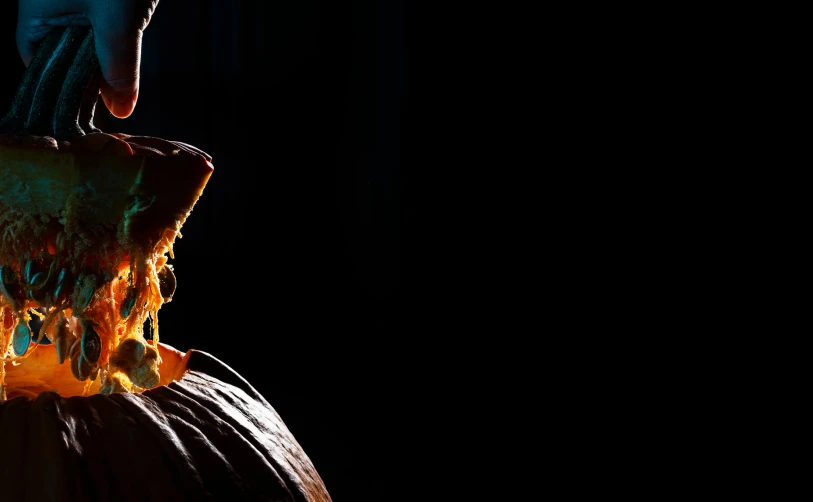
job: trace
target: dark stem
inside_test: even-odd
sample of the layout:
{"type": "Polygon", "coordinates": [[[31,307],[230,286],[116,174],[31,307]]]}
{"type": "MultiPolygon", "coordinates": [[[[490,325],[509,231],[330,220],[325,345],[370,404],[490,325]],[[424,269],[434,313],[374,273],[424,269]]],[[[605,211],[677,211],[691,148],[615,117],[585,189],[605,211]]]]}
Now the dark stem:
{"type": "Polygon", "coordinates": [[[59,42],[51,55],[42,72],[35,91],[23,133],[41,136],[53,136],[53,113],[60,97],[62,87],[75,55],[82,42],[78,29],[70,27],[64,30],[59,42]]]}
{"type": "Polygon", "coordinates": [[[62,136],[67,137],[101,131],[92,124],[95,107],[98,97],[100,78],[100,68],[95,53],[93,31],[89,29],[68,72],[62,87],[58,103],[53,118],[53,129],[56,137],[62,136]]]}
{"type": "Polygon", "coordinates": [[[52,33],[42,41],[34,58],[26,70],[8,113],[0,122],[0,133],[24,135],[51,136],[58,140],[68,140],[72,137],[100,131],[92,123],[96,103],[98,99],[100,72],[98,61],[95,53],[92,28],[83,27],[68,27],[52,33]]]}
{"type": "Polygon", "coordinates": [[[44,69],[47,65],[51,55],[61,40],[61,32],[57,32],[45,38],[41,43],[37,53],[24,73],[16,94],[9,110],[0,122],[0,132],[9,134],[23,131],[31,109],[33,98],[44,69]]]}

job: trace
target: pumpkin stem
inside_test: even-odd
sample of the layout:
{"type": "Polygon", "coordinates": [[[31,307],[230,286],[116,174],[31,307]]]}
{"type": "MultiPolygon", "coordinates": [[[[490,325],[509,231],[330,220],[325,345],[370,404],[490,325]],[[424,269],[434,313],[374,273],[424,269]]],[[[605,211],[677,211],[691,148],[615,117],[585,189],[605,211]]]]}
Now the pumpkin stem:
{"type": "Polygon", "coordinates": [[[26,70],[8,112],[0,121],[0,134],[51,136],[58,140],[68,140],[73,137],[100,131],[92,122],[99,91],[100,67],[96,56],[92,27],[68,27],[53,32],[42,41],[34,58],[26,70]]]}

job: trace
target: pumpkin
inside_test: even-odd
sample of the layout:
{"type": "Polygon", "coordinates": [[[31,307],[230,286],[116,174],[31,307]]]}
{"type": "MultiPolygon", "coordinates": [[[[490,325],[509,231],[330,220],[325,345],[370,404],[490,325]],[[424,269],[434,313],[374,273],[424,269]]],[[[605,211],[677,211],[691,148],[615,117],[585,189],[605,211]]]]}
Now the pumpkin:
{"type": "MultiPolygon", "coordinates": [[[[233,370],[208,353],[192,350],[182,353],[160,343],[162,385],[140,393],[64,397],[61,392],[40,392],[35,399],[21,396],[0,404],[0,433],[5,461],[0,471],[1,500],[97,501],[230,500],[331,501],[328,493],[312,463],[270,404],[233,370]]],[[[10,368],[6,377],[12,393],[19,376],[28,390],[37,390],[30,382],[37,378],[42,388],[64,388],[70,393],[82,389],[66,367],[56,362],[54,345],[43,345],[19,366],[10,368]]]]}
{"type": "Polygon", "coordinates": [[[8,113],[0,121],[0,373],[0,434],[5,460],[0,471],[2,500],[263,500],[330,501],[330,496],[312,463],[270,404],[243,378],[211,354],[195,350],[181,352],[159,341],[158,310],[174,296],[176,281],[170,263],[174,242],[213,173],[212,157],[188,144],[153,137],[103,133],[92,122],[100,78],[91,29],[70,27],[47,36],[27,69],[8,113]],[[152,325],[152,340],[145,337],[145,322],[152,325]],[[33,317],[40,317],[40,329],[32,328],[33,317]]]}

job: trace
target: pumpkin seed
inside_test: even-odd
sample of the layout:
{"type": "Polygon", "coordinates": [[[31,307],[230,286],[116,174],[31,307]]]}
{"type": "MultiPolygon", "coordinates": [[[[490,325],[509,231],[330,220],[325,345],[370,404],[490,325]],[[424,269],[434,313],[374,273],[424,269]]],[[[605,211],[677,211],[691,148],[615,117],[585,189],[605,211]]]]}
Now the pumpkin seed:
{"type": "Polygon", "coordinates": [[[93,368],[93,365],[87,361],[84,357],[79,357],[77,366],[80,379],[83,381],[88,379],[93,368]]]}
{"type": "Polygon", "coordinates": [[[71,306],[75,313],[79,313],[86,308],[94,296],[97,280],[96,276],[92,274],[81,274],[76,281],[74,290],[71,299],[71,306]]]}
{"type": "Polygon", "coordinates": [[[100,371],[100,370],[99,366],[94,365],[89,377],[91,381],[95,381],[97,378],[100,371]]]}
{"type": "Polygon", "coordinates": [[[16,309],[16,296],[13,292],[17,289],[12,286],[17,284],[16,282],[13,271],[9,270],[5,265],[0,265],[0,294],[6,297],[9,302],[11,303],[12,307],[16,309]]]}
{"type": "Polygon", "coordinates": [[[27,351],[31,341],[32,336],[31,331],[27,323],[19,322],[16,327],[13,336],[13,347],[14,353],[18,356],[24,355],[27,351]]]}
{"type": "Polygon", "coordinates": [[[25,278],[27,283],[33,285],[33,278],[32,276],[34,272],[34,261],[29,259],[26,263],[24,270],[25,272],[25,278]]]}
{"type": "Polygon", "coordinates": [[[13,270],[9,269],[7,265],[0,265],[0,282],[7,283],[17,283],[13,270]]]}
{"type": "MultiPolygon", "coordinates": [[[[32,260],[28,260],[25,267],[25,276],[26,284],[29,290],[29,297],[31,297],[31,291],[35,292],[45,288],[49,283],[53,284],[53,273],[56,263],[54,260],[46,267],[43,263],[39,263],[32,260]]],[[[43,303],[47,295],[43,290],[43,294],[35,295],[41,298],[40,303],[43,303]]]]}
{"type": "Polygon", "coordinates": [[[30,279],[29,283],[32,288],[28,290],[28,296],[29,298],[42,304],[45,302],[45,293],[44,289],[34,289],[44,283],[47,278],[43,272],[38,272],[30,279]]]}
{"type": "Polygon", "coordinates": [[[98,361],[101,351],[101,339],[91,323],[86,321],[84,323],[84,330],[81,341],[81,348],[82,356],[90,363],[94,364],[98,361]]]}
{"type": "Polygon", "coordinates": [[[136,301],[136,292],[135,288],[130,288],[120,307],[120,315],[122,319],[126,319],[131,313],[136,301]]]}
{"type": "Polygon", "coordinates": [[[62,284],[65,279],[66,279],[67,275],[67,270],[66,268],[62,268],[58,276],[57,280],[57,284],[62,284]]]}
{"type": "MultiPolygon", "coordinates": [[[[68,327],[66,322],[64,324],[60,318],[56,337],[54,343],[57,355],[58,363],[63,364],[68,352],[69,337],[74,338],[68,327]]],[[[74,340],[70,340],[72,343],[74,340]]]]}
{"type": "Polygon", "coordinates": [[[76,379],[81,381],[81,378],[79,376],[78,370],[78,366],[77,366],[80,358],[71,358],[71,364],[70,362],[71,371],[73,375],[76,379]]]}
{"type": "Polygon", "coordinates": [[[175,291],[177,282],[173,271],[170,265],[166,265],[158,272],[159,286],[159,291],[165,302],[170,302],[175,291]]]}
{"type": "Polygon", "coordinates": [[[71,282],[66,268],[62,268],[58,276],[57,280],[57,284],[56,288],[54,292],[54,302],[57,303],[61,302],[64,298],[70,294],[69,286],[71,282]]]}
{"type": "Polygon", "coordinates": [[[45,282],[46,277],[44,273],[42,272],[38,272],[31,278],[30,285],[33,286],[37,286],[45,282]]]}
{"type": "Polygon", "coordinates": [[[77,357],[72,358],[71,363],[71,370],[73,375],[77,380],[81,381],[85,381],[88,377],[90,373],[91,369],[91,365],[78,353],[77,357]]]}
{"type": "Polygon", "coordinates": [[[75,338],[72,343],[68,351],[68,357],[72,360],[76,359],[79,355],[81,348],[81,339],[75,338]]]}

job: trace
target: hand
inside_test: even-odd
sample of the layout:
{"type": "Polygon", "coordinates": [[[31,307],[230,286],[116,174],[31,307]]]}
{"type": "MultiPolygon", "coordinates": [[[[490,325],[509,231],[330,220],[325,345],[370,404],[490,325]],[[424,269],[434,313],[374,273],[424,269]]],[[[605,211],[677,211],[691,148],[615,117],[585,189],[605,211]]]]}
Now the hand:
{"type": "Polygon", "coordinates": [[[101,94],[104,102],[109,111],[118,118],[126,118],[133,112],[138,97],[140,58],[142,36],[160,0],[19,0],[16,39],[18,50],[27,68],[35,54],[38,42],[56,27],[75,26],[92,26],[94,31],[95,47],[102,74],[101,94]]]}

